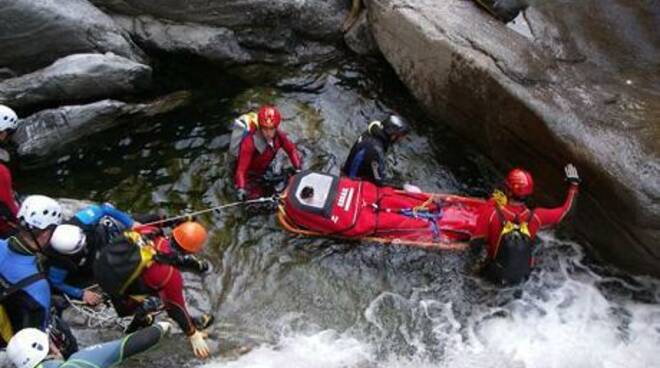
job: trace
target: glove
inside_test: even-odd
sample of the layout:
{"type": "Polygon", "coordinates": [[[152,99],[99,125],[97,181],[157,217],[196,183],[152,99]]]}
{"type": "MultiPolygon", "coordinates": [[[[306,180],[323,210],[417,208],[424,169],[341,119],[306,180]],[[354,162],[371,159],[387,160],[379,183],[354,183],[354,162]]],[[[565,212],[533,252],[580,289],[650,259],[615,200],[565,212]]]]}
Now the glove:
{"type": "Polygon", "coordinates": [[[420,188],[416,186],[411,184],[405,183],[403,186],[404,191],[410,193],[422,193],[421,189],[420,188]]]}
{"type": "Polygon", "coordinates": [[[207,260],[199,259],[192,255],[182,255],[178,261],[180,268],[193,271],[199,273],[203,273],[207,272],[210,268],[210,264],[207,260]]]}
{"type": "Polygon", "coordinates": [[[209,271],[210,269],[210,263],[206,260],[199,260],[199,273],[205,273],[209,271]]]}
{"type": "Polygon", "coordinates": [[[237,191],[236,196],[237,194],[237,199],[242,202],[246,201],[247,199],[247,191],[243,188],[239,188],[237,191]]]}
{"type": "Polygon", "coordinates": [[[172,329],[172,324],[169,322],[163,321],[161,321],[156,323],[161,329],[163,331],[163,335],[165,335],[169,334],[172,329]]]}
{"type": "Polygon", "coordinates": [[[205,340],[205,334],[197,330],[189,337],[192,349],[195,356],[200,359],[205,359],[209,357],[209,349],[207,344],[205,340]]]}
{"type": "Polygon", "coordinates": [[[572,184],[577,185],[581,183],[581,180],[578,174],[578,172],[576,168],[573,164],[569,164],[565,166],[565,180],[572,184]]]}
{"type": "Polygon", "coordinates": [[[145,298],[138,310],[143,313],[146,314],[153,313],[159,311],[162,305],[161,301],[158,297],[152,296],[148,296],[150,297],[145,298]]]}

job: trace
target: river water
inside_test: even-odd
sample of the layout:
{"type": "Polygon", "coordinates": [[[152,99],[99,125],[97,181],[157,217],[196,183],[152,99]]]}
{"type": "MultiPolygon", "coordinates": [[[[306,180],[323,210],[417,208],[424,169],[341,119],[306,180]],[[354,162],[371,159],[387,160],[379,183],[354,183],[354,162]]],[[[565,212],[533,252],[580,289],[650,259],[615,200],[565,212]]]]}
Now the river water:
{"type": "MultiPolygon", "coordinates": [[[[499,289],[471,275],[477,252],[439,253],[401,247],[296,237],[284,232],[271,215],[251,217],[236,210],[202,217],[213,234],[204,255],[214,263],[213,272],[202,279],[187,275],[193,310],[213,310],[218,321],[211,333],[213,346],[221,351],[206,367],[337,367],[650,367],[658,365],[655,355],[660,339],[660,281],[627,275],[598,263],[565,229],[543,235],[539,266],[528,282],[518,287],[499,289]],[[252,350],[240,355],[235,348],[247,345],[252,350]]],[[[208,66],[178,60],[160,67],[163,89],[193,88],[196,100],[190,108],[152,121],[135,122],[98,135],[44,160],[27,165],[16,174],[19,191],[113,202],[122,209],[138,212],[161,210],[173,215],[233,201],[231,175],[226,168],[230,119],[265,102],[273,101],[284,113],[283,129],[300,145],[306,167],[336,173],[354,140],[370,120],[396,110],[414,122],[415,132],[394,149],[388,159],[394,175],[428,190],[485,196],[499,178],[491,162],[470,147],[470,143],[455,136],[442,122],[430,121],[420,111],[389,68],[378,63],[333,60],[296,69],[260,67],[236,70],[231,77],[208,66]]],[[[181,335],[176,335],[163,346],[129,365],[133,367],[198,366],[181,335]]],[[[85,344],[117,334],[78,328],[85,344]]]]}

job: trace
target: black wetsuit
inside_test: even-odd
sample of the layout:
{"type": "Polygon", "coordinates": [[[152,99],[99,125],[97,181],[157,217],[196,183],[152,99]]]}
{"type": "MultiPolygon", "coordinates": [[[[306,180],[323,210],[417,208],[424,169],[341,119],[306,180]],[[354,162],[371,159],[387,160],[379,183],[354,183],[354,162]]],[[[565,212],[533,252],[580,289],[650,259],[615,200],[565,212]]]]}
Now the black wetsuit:
{"type": "Polygon", "coordinates": [[[132,356],[146,351],[158,343],[164,334],[164,332],[160,326],[156,325],[138,331],[120,339],[86,348],[72,355],[67,361],[57,360],[48,360],[41,363],[38,367],[43,368],[74,368],[89,367],[106,368],[114,366],[126,360],[132,356]]]}
{"type": "Polygon", "coordinates": [[[345,163],[342,168],[342,174],[353,179],[360,179],[369,181],[379,186],[399,186],[398,184],[385,177],[385,155],[391,142],[380,127],[373,127],[362,134],[353,146],[345,163]]]}

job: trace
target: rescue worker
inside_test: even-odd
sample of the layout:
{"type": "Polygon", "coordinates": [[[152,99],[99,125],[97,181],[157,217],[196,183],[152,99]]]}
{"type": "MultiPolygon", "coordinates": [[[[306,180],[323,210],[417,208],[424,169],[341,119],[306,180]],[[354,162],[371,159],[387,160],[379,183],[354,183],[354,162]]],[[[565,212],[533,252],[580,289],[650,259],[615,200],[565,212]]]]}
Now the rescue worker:
{"type": "Polygon", "coordinates": [[[162,229],[153,227],[142,227],[137,231],[126,232],[125,236],[112,241],[97,254],[94,264],[94,273],[97,283],[111,296],[114,307],[120,317],[135,315],[126,332],[131,332],[139,328],[153,323],[153,313],[159,309],[161,300],[167,314],[174,319],[182,330],[189,338],[194,354],[199,358],[208,358],[209,349],[205,341],[205,334],[201,331],[213,323],[213,316],[206,314],[197,319],[191,318],[187,309],[183,293],[183,280],[180,270],[202,273],[208,271],[210,263],[193,256],[202,249],[207,238],[206,228],[196,222],[189,221],[176,226],[172,231],[171,237],[163,236],[162,229]]]}
{"type": "Polygon", "coordinates": [[[17,233],[6,240],[0,240],[0,287],[2,298],[1,302],[11,323],[2,322],[3,327],[12,326],[14,331],[29,327],[38,328],[44,330],[48,327],[50,316],[51,296],[50,287],[39,267],[37,256],[48,243],[53,230],[61,221],[62,211],[60,204],[52,198],[40,195],[33,195],[26,198],[19,209],[17,216],[19,223],[17,233]]]}
{"type": "MultiPolygon", "coordinates": [[[[16,223],[16,217],[18,210],[18,205],[14,197],[12,178],[11,172],[5,164],[9,161],[9,154],[3,150],[2,154],[0,158],[0,239],[5,239],[12,233],[16,223]]],[[[16,129],[18,122],[18,118],[15,112],[10,108],[4,105],[0,105],[0,146],[4,146],[9,140],[11,135],[16,129]]]]}
{"type": "MultiPolygon", "coordinates": [[[[361,135],[353,146],[342,168],[342,174],[352,179],[360,179],[368,181],[380,186],[384,186],[403,187],[385,176],[385,155],[390,147],[411,131],[409,125],[402,117],[395,115],[391,115],[383,121],[374,121],[370,123],[367,130],[361,135]]],[[[411,185],[408,189],[411,191],[419,191],[419,189],[411,185]]]]}
{"type": "Polygon", "coordinates": [[[484,275],[496,283],[509,284],[515,284],[524,280],[529,274],[534,264],[533,251],[533,242],[539,230],[547,229],[561,222],[570,210],[577,194],[580,180],[577,170],[571,163],[565,167],[565,177],[569,185],[567,196],[562,206],[555,208],[539,208],[529,209],[524,202],[533,194],[534,184],[532,176],[529,172],[519,168],[511,170],[505,180],[506,198],[493,199],[483,206],[479,213],[475,231],[475,240],[485,240],[487,248],[487,256],[486,263],[483,269],[484,275]]]}
{"type": "Polygon", "coordinates": [[[73,285],[69,280],[72,276],[85,280],[89,280],[93,278],[92,264],[97,250],[105,244],[112,238],[131,228],[138,223],[133,220],[130,215],[117,209],[108,203],[90,205],[76,212],[73,217],[64,224],[58,226],[54,231],[50,241],[50,247],[56,254],[49,253],[48,272],[48,278],[52,286],[57,290],[76,300],[81,300],[87,304],[93,306],[99,304],[102,300],[101,295],[91,290],[87,290],[73,285]]]}
{"type": "Polygon", "coordinates": [[[7,355],[16,368],[64,368],[68,367],[73,368],[84,367],[107,368],[120,364],[135,355],[145,352],[158,344],[161,340],[171,329],[171,324],[167,322],[158,322],[157,324],[143,329],[117,340],[92,346],[77,352],[65,360],[59,350],[46,333],[34,328],[29,328],[19,331],[10,341],[7,348],[7,355]]]}
{"type": "Polygon", "coordinates": [[[258,129],[250,130],[240,143],[234,178],[234,182],[238,199],[242,201],[256,198],[271,194],[271,189],[263,187],[260,183],[280,149],[284,149],[290,160],[293,167],[296,171],[300,170],[302,165],[299,153],[294,144],[280,128],[281,114],[274,106],[262,106],[259,110],[257,116],[258,129]]]}

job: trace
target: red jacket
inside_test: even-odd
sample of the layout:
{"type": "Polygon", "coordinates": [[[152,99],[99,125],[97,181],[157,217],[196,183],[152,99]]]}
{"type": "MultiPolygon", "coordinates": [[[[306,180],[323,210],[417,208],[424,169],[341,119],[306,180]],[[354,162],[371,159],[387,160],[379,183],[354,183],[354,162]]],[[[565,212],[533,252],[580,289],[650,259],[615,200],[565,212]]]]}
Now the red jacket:
{"type": "Polygon", "coordinates": [[[292,164],[295,169],[300,169],[301,163],[298,152],[293,142],[282,132],[279,129],[273,141],[273,146],[267,144],[257,129],[245,137],[241,143],[234,180],[236,188],[245,188],[249,177],[259,177],[265,174],[267,169],[275,157],[279,149],[283,148],[287,154],[292,164]]]}
{"type": "MultiPolygon", "coordinates": [[[[0,206],[5,206],[10,212],[14,221],[18,211],[18,206],[14,198],[11,173],[9,170],[4,164],[0,163],[0,206]]],[[[4,234],[12,229],[3,218],[0,218],[0,234],[4,234]]]]}
{"type": "MultiPolygon", "coordinates": [[[[492,200],[482,207],[478,217],[474,239],[484,238],[487,243],[488,256],[491,260],[495,257],[503,225],[496,211],[496,203],[492,200]]],[[[533,240],[538,231],[549,228],[561,222],[571,208],[578,191],[578,185],[570,185],[564,204],[560,207],[548,209],[549,208],[537,208],[533,210],[533,216],[528,223],[528,229],[533,240]]],[[[515,202],[508,204],[501,208],[501,212],[506,220],[513,221],[517,215],[520,220],[525,221],[529,216],[529,209],[522,203],[515,202]]]]}

